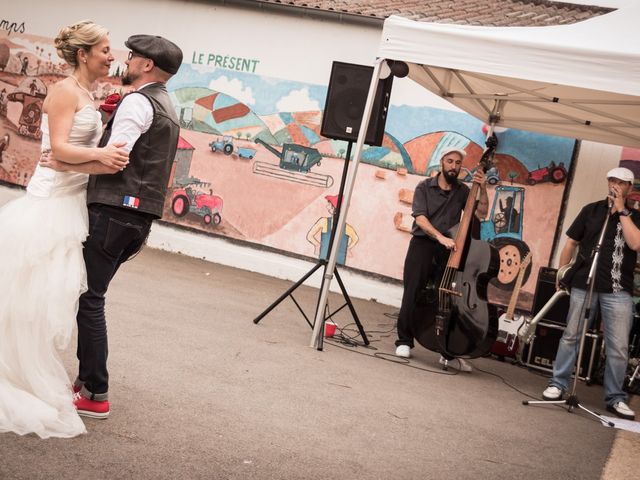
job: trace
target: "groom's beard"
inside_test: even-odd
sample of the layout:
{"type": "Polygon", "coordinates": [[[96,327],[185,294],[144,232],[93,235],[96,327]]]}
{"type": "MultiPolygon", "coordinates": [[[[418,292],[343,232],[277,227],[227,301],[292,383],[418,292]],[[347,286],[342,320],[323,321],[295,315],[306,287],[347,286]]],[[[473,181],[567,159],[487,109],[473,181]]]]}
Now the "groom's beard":
{"type": "Polygon", "coordinates": [[[132,83],[139,77],[134,73],[130,72],[130,71],[131,70],[127,69],[124,74],[122,78],[122,82],[123,86],[126,86],[134,84],[132,83]]]}

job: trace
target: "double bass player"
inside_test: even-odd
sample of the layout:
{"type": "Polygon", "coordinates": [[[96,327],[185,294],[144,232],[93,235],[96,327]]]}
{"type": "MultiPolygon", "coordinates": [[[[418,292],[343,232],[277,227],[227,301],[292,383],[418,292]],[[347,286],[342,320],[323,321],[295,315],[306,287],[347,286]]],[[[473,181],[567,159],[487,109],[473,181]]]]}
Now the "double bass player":
{"type": "MultiPolygon", "coordinates": [[[[457,179],[466,153],[463,149],[456,148],[447,148],[442,151],[440,161],[440,172],[434,177],[426,179],[419,183],[415,189],[412,207],[412,214],[414,221],[412,227],[412,235],[404,263],[403,282],[404,290],[397,325],[396,356],[409,358],[414,345],[413,318],[416,303],[432,273],[434,262],[439,265],[446,264],[448,252],[455,248],[455,241],[445,234],[459,223],[470,189],[457,179]]],[[[483,219],[487,216],[489,206],[485,175],[481,168],[477,168],[472,181],[480,185],[480,194],[475,212],[476,218],[483,219]]],[[[471,372],[471,366],[459,357],[459,370],[471,372]]],[[[441,364],[446,365],[454,358],[444,353],[439,360],[441,364]]]]}

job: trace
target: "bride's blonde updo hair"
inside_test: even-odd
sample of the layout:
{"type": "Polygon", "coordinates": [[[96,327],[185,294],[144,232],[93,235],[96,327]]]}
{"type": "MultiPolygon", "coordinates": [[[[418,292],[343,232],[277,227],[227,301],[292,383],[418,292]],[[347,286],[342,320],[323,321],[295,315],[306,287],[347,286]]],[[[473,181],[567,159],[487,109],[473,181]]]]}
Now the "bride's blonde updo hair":
{"type": "Polygon", "coordinates": [[[77,53],[81,49],[88,51],[108,34],[108,30],[90,20],[84,20],[62,28],[54,41],[58,56],[63,59],[70,65],[75,67],[78,63],[77,53]]]}

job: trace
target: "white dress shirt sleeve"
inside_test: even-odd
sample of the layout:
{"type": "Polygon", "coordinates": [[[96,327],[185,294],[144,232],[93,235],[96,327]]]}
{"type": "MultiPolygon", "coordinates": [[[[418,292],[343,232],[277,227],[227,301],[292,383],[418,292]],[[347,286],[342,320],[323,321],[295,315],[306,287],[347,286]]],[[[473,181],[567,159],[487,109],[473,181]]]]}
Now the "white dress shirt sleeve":
{"type": "Polygon", "coordinates": [[[123,147],[128,153],[132,150],[134,145],[141,135],[148,131],[153,120],[153,108],[150,102],[144,95],[133,93],[124,97],[116,112],[112,127],[112,132],[109,140],[109,144],[120,142],[124,142],[127,144],[123,147]]]}

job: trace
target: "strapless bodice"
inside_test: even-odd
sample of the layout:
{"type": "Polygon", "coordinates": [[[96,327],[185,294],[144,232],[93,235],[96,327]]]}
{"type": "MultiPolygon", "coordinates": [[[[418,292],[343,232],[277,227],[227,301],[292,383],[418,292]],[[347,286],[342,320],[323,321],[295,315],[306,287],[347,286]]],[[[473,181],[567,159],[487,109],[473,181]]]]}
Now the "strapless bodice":
{"type": "MultiPolygon", "coordinates": [[[[70,194],[74,194],[85,189],[88,179],[88,174],[69,172],[58,172],[49,168],[42,167],[38,164],[27,187],[27,192],[38,197],[46,197],[70,194]]],[[[94,147],[98,144],[102,131],[101,114],[91,105],[87,105],[75,113],[73,122],[69,137],[69,144],[85,147],[94,147]]],[[[42,117],[41,125],[42,135],[41,152],[51,149],[49,126],[46,112],[42,117]]]]}

